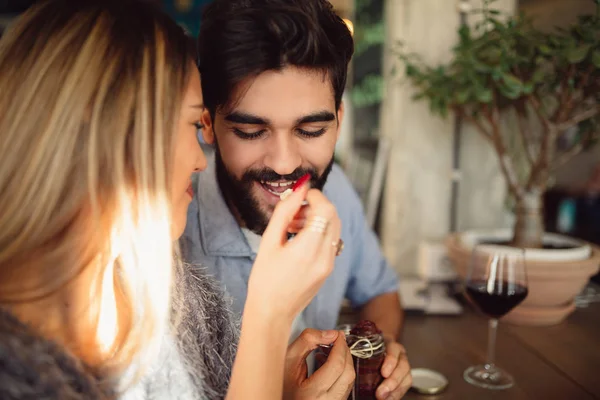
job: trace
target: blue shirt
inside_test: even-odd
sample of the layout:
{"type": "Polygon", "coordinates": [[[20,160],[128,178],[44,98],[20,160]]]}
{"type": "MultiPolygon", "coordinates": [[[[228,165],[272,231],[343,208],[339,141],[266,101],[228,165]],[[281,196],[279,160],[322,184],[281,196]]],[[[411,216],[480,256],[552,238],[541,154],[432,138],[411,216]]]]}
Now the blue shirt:
{"type": "MultiPolygon", "coordinates": [[[[383,294],[397,291],[397,277],[384,258],[375,235],[366,222],[360,200],[348,179],[339,166],[334,165],[323,191],[326,196],[336,207],[342,223],[342,238],[345,244],[344,252],[336,259],[335,268],[318,293],[303,313],[306,325],[318,329],[334,329],[343,299],[348,298],[355,307],[361,306],[373,298],[383,294]]],[[[180,241],[183,259],[188,263],[201,265],[221,283],[227,293],[233,298],[233,310],[241,316],[247,294],[247,286],[255,255],[235,218],[231,213],[217,184],[214,151],[203,146],[207,156],[208,168],[203,172],[195,174],[193,178],[195,197],[189,207],[185,231],[180,241]]]]}

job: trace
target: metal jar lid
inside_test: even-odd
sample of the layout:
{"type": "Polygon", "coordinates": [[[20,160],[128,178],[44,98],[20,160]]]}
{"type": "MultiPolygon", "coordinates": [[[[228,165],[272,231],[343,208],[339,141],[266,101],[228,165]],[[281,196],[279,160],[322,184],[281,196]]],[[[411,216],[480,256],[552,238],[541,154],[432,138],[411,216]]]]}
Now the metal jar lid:
{"type": "Polygon", "coordinates": [[[431,395],[438,394],[445,390],[449,383],[446,377],[437,371],[425,368],[413,368],[411,372],[413,380],[412,389],[418,393],[431,395]]]}

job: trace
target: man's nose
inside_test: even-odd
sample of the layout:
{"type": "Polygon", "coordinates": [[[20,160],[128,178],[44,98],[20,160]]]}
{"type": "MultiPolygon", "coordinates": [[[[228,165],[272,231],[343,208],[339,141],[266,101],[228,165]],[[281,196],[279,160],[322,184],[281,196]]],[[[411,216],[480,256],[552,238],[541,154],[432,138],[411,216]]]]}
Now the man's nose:
{"type": "Polygon", "coordinates": [[[207,160],[205,155],[199,143],[197,146],[197,153],[195,167],[194,171],[196,172],[205,170],[207,166],[207,160]]]}
{"type": "Polygon", "coordinates": [[[301,165],[302,161],[297,145],[291,135],[287,134],[276,134],[272,140],[269,150],[265,159],[265,165],[281,175],[287,175],[292,173],[301,165]]]}

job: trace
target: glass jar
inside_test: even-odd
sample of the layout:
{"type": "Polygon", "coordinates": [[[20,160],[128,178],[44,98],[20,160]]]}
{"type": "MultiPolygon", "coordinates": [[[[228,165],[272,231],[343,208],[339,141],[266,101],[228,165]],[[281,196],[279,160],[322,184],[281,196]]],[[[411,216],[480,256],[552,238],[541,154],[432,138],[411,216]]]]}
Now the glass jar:
{"type": "MultiPolygon", "coordinates": [[[[355,384],[348,400],[376,400],[375,394],[376,390],[383,380],[381,373],[381,368],[385,358],[386,351],[384,339],[382,335],[378,334],[367,336],[352,335],[350,332],[352,325],[341,325],[336,328],[345,333],[348,346],[351,350],[356,376],[355,384]]],[[[317,349],[315,357],[315,369],[317,369],[325,363],[329,354],[331,347],[323,346],[317,349]]]]}
{"type": "Polygon", "coordinates": [[[381,368],[385,358],[386,351],[384,339],[381,334],[366,336],[362,336],[348,335],[346,338],[352,354],[356,373],[356,379],[351,398],[353,400],[376,400],[375,394],[376,390],[383,380],[381,373],[381,368]]]}

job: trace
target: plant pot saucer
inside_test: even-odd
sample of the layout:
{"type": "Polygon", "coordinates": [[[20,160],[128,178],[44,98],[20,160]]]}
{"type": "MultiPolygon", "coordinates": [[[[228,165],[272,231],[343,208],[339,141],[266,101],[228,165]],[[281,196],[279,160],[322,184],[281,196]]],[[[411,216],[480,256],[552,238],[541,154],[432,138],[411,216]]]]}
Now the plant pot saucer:
{"type": "MultiPolygon", "coordinates": [[[[529,250],[525,250],[529,292],[527,298],[504,318],[507,322],[520,325],[539,326],[554,325],[562,321],[575,310],[574,300],[588,282],[590,277],[596,274],[600,265],[600,249],[583,241],[559,235],[548,234],[544,237],[572,248],[556,250],[539,250],[538,253],[545,253],[540,257],[529,250]]],[[[471,231],[449,235],[446,240],[448,255],[457,274],[464,279],[466,277],[474,245],[487,240],[495,241],[510,240],[511,231],[507,229],[490,231],[471,231]]]]}
{"type": "MultiPolygon", "coordinates": [[[[545,261],[552,262],[585,260],[589,258],[591,254],[591,246],[587,243],[581,240],[558,234],[549,233],[545,233],[543,239],[544,245],[563,247],[559,249],[533,249],[529,248],[525,249],[525,258],[529,261],[545,261]]],[[[512,238],[512,231],[509,229],[496,229],[494,230],[479,230],[467,231],[459,234],[460,240],[465,247],[470,250],[476,245],[482,242],[509,242],[512,238]]]]}

